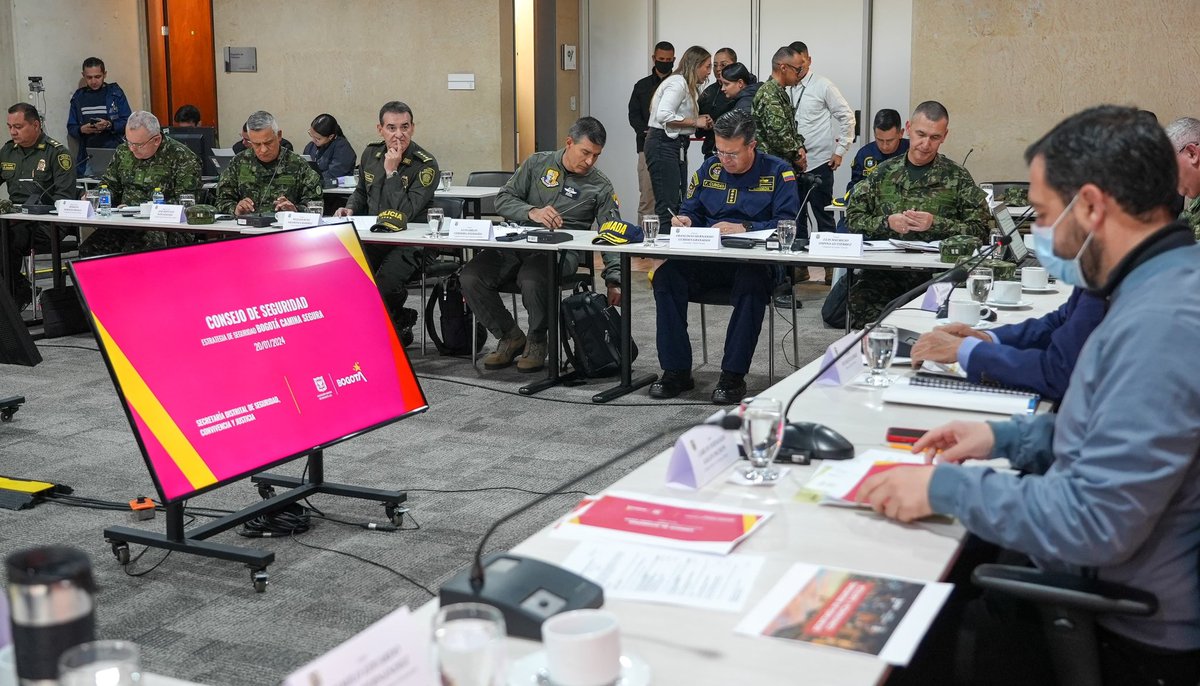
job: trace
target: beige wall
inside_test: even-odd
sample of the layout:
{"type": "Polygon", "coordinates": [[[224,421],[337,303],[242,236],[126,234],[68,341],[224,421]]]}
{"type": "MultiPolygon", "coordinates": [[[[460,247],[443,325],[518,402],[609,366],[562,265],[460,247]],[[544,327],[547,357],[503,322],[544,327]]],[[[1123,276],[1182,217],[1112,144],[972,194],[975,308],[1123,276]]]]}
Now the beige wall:
{"type": "Polygon", "coordinates": [[[1102,103],[1130,104],[1154,111],[1162,124],[1183,115],[1200,115],[1200,62],[1195,59],[1196,36],[1200,33],[1200,13],[1192,0],[1149,0],[1133,3],[1122,0],[913,0],[912,104],[928,99],[942,100],[951,114],[951,133],[942,151],[959,161],[972,146],[975,150],[968,165],[977,181],[1026,179],[1023,149],[1065,116],[1090,105],[1102,103]]]}
{"type": "Polygon", "coordinates": [[[556,140],[561,146],[572,123],[579,117],[580,71],[586,67],[583,63],[583,56],[578,52],[580,44],[580,19],[578,3],[574,0],[557,0],[556,5],[556,38],[555,42],[556,58],[556,103],[558,136],[556,140]],[[576,70],[571,71],[562,70],[562,48],[564,44],[575,45],[577,51],[576,70]],[[570,105],[572,96],[576,99],[576,111],[571,111],[570,105]]]}
{"type": "Polygon", "coordinates": [[[309,141],[306,131],[311,120],[323,111],[335,115],[358,154],[364,145],[378,139],[376,130],[378,107],[390,99],[404,100],[415,110],[416,141],[437,157],[441,168],[457,171],[463,180],[470,170],[501,168],[501,80],[498,0],[456,0],[452,3],[411,0],[356,0],[352,9],[322,0],[214,0],[214,25],[222,141],[237,141],[244,118],[256,109],[270,110],[279,120],[286,136],[300,151],[309,141]],[[226,46],[257,47],[258,72],[253,74],[225,74],[221,58],[226,46]],[[446,86],[448,73],[475,73],[475,91],[449,91],[446,86]]]}
{"type": "Polygon", "coordinates": [[[17,80],[12,48],[14,36],[12,22],[12,0],[0,0],[0,103],[5,103],[5,109],[10,105],[23,98],[26,94],[18,91],[17,80]]]}

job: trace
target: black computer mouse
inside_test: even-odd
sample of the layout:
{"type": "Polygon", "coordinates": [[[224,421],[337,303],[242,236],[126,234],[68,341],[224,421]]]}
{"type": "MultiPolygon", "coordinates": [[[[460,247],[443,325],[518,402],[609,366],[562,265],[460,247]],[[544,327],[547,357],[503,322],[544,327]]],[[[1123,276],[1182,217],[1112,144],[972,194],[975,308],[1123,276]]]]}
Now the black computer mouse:
{"type": "Polygon", "coordinates": [[[785,429],[782,444],[777,457],[777,461],[792,463],[806,463],[810,459],[833,460],[844,460],[854,458],[855,446],[838,432],[822,424],[807,422],[789,422],[785,429]]]}

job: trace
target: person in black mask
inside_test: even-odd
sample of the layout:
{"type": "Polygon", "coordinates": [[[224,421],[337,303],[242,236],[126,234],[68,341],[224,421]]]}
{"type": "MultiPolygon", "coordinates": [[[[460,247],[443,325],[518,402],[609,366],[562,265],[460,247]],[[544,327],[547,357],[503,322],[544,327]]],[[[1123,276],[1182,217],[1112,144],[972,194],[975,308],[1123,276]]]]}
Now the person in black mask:
{"type": "Polygon", "coordinates": [[[635,132],[638,157],[638,178],[639,192],[638,217],[654,213],[655,200],[644,152],[645,141],[648,129],[649,109],[653,97],[660,83],[673,71],[675,62],[675,50],[673,44],[665,40],[656,44],[652,55],[653,69],[651,73],[635,83],[628,106],[629,123],[635,132]]]}

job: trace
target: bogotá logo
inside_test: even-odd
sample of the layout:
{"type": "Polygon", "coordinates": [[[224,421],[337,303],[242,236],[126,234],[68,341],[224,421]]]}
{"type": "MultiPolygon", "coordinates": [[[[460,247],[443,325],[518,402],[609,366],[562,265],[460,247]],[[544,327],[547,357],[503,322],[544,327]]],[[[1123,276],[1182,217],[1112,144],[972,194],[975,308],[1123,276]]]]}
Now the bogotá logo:
{"type": "Polygon", "coordinates": [[[353,366],[353,374],[336,379],[336,387],[341,388],[356,383],[368,381],[362,371],[361,365],[356,362],[353,366]]]}
{"type": "Polygon", "coordinates": [[[327,391],[327,386],[325,380],[323,376],[314,377],[313,381],[318,392],[323,392],[327,391]]]}

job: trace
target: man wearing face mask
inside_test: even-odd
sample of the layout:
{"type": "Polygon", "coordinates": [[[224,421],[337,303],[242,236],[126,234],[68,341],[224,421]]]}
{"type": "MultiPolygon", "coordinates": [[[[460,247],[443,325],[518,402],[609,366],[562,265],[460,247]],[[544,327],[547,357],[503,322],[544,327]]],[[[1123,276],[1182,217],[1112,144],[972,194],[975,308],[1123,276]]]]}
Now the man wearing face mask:
{"type": "Polygon", "coordinates": [[[1187,202],[1179,218],[1190,225],[1197,239],[1200,240],[1200,120],[1190,117],[1183,117],[1168,124],[1165,130],[1175,150],[1179,174],[1179,192],[1187,202]]]}
{"type": "MultiPolygon", "coordinates": [[[[1083,349],[1058,412],[991,422],[954,422],[930,431],[914,445],[914,452],[939,452],[939,465],[894,470],[866,479],[857,498],[888,517],[908,522],[937,512],[953,516],[971,533],[1023,557],[1039,570],[1138,588],[1157,597],[1157,609],[1149,616],[1099,614],[1095,636],[1104,684],[1195,684],[1200,670],[1200,459],[1200,376],[1188,372],[1193,358],[1190,343],[1200,339],[1200,251],[1188,226],[1175,218],[1178,176],[1173,146],[1156,122],[1129,107],[1099,106],[1068,117],[1026,151],[1031,181],[1029,196],[1039,221],[1038,232],[1063,260],[1062,279],[1108,299],[1108,312],[1083,349]],[[1005,456],[1024,476],[960,466],[964,460],[1005,456]]],[[[1042,621],[1036,609],[1021,601],[987,592],[964,607],[954,600],[942,614],[943,629],[960,639],[958,656],[941,641],[927,641],[912,663],[912,683],[928,683],[923,674],[944,676],[956,665],[970,664],[970,673],[957,675],[969,684],[1055,683],[1042,621]]]]}
{"type": "Polygon", "coordinates": [[[673,71],[675,63],[675,50],[671,42],[661,41],[656,44],[652,55],[653,67],[652,72],[635,83],[628,105],[628,122],[635,132],[638,160],[638,173],[639,195],[638,211],[639,217],[648,214],[655,214],[655,199],[644,152],[645,142],[649,127],[649,110],[654,95],[659,85],[673,71]]]}

